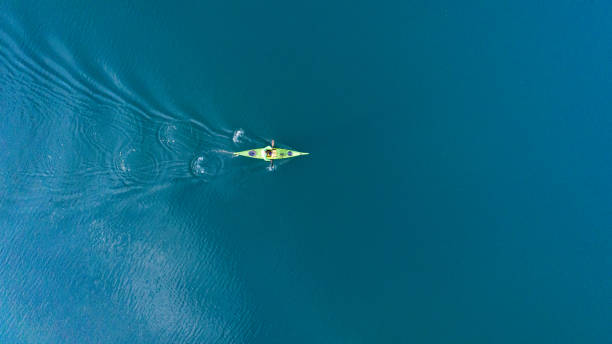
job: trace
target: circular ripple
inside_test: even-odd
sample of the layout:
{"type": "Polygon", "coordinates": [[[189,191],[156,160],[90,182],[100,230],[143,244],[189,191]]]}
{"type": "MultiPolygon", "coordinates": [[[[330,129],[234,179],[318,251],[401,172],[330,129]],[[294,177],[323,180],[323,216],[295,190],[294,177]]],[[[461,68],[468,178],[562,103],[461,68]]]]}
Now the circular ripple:
{"type": "Polygon", "coordinates": [[[180,153],[193,152],[194,148],[198,146],[198,137],[197,132],[192,123],[184,123],[179,122],[175,123],[166,123],[161,126],[158,131],[158,140],[163,147],[170,152],[175,153],[180,153]]]}
{"type": "Polygon", "coordinates": [[[233,138],[232,139],[234,143],[241,143],[242,141],[241,139],[244,135],[244,130],[242,129],[237,129],[239,130],[235,130],[233,134],[233,138]]]}
{"type": "Polygon", "coordinates": [[[204,152],[198,155],[192,160],[191,165],[191,171],[193,175],[197,177],[206,179],[210,179],[218,175],[222,172],[224,164],[223,159],[220,157],[220,153],[212,151],[204,152]]]}
{"type": "Polygon", "coordinates": [[[136,185],[141,185],[150,184],[156,182],[160,175],[160,168],[159,163],[153,154],[141,150],[136,148],[131,148],[122,151],[121,150],[114,160],[114,171],[122,180],[125,184],[136,185]]]}
{"type": "Polygon", "coordinates": [[[110,153],[115,151],[117,147],[124,144],[130,140],[130,135],[122,128],[111,123],[106,124],[95,124],[87,126],[83,129],[83,137],[87,145],[93,147],[98,151],[110,153]]]}

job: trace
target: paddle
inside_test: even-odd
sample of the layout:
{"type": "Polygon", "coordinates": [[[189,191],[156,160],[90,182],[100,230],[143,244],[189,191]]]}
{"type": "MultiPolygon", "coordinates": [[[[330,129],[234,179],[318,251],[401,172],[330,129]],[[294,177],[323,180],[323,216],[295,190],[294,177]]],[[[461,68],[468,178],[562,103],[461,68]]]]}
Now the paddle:
{"type": "MultiPolygon", "coordinates": [[[[271,171],[273,169],[274,161],[273,159],[270,159],[271,164],[270,167],[271,171]]],[[[274,148],[274,146],[275,142],[273,138],[271,141],[271,146],[273,150],[274,148]]]]}

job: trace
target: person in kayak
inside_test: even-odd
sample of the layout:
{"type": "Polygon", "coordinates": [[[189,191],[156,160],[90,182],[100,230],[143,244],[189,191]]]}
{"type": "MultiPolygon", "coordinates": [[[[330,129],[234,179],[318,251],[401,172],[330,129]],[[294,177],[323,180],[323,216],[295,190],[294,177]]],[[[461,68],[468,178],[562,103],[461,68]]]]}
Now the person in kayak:
{"type": "Polygon", "coordinates": [[[272,158],[275,152],[274,145],[274,140],[271,140],[271,149],[265,151],[266,155],[266,157],[271,158],[272,158]]]}
{"type": "Polygon", "coordinates": [[[276,154],[274,146],[275,143],[274,140],[271,140],[271,149],[265,151],[267,159],[268,158],[270,158],[271,165],[270,166],[272,169],[275,161],[271,158],[275,157],[276,154]]]}

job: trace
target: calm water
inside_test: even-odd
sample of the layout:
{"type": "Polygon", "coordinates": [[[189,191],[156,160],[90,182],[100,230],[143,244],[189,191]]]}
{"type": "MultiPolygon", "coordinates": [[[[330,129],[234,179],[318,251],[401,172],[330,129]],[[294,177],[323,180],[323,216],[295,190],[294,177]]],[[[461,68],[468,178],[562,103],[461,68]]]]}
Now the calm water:
{"type": "Polygon", "coordinates": [[[0,11],[0,343],[609,343],[612,339],[612,116],[612,6],[606,1],[506,1],[291,2],[221,1],[49,1],[2,0],[0,11]],[[265,146],[273,138],[278,145],[312,153],[268,168],[265,162],[233,157],[227,152],[265,146]]]}

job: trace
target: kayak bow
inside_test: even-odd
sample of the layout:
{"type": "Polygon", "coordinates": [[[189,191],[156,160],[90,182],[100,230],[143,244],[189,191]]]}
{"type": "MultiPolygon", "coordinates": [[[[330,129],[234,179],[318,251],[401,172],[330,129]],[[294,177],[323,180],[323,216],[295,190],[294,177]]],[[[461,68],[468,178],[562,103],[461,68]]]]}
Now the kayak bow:
{"type": "Polygon", "coordinates": [[[233,153],[233,156],[242,156],[252,158],[265,160],[266,161],[282,159],[291,158],[302,155],[308,155],[309,153],[295,151],[286,149],[274,148],[268,146],[263,148],[259,148],[233,153]],[[268,157],[266,154],[266,150],[272,150],[272,156],[268,157]]]}

